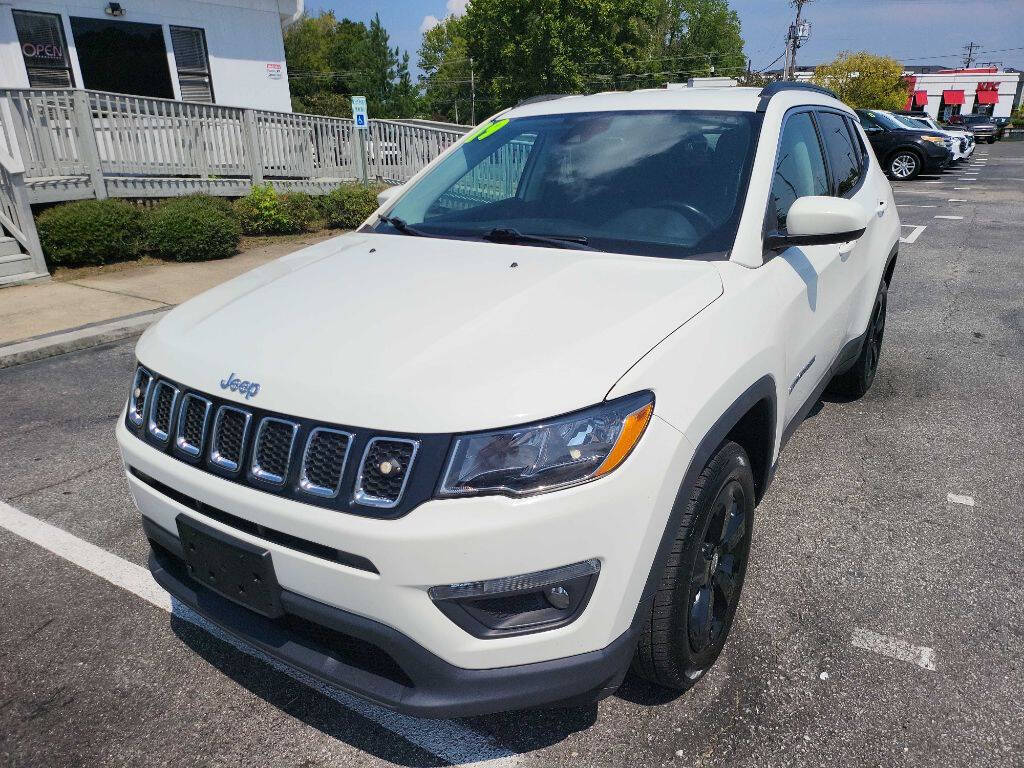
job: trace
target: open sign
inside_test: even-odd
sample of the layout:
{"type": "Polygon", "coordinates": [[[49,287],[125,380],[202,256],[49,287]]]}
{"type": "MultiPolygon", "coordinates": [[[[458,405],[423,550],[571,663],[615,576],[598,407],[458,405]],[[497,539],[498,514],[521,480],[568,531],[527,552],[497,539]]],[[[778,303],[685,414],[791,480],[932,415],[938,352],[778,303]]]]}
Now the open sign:
{"type": "Polygon", "coordinates": [[[43,44],[23,43],[22,50],[25,57],[53,59],[63,60],[64,56],[61,46],[53,44],[43,44]]]}

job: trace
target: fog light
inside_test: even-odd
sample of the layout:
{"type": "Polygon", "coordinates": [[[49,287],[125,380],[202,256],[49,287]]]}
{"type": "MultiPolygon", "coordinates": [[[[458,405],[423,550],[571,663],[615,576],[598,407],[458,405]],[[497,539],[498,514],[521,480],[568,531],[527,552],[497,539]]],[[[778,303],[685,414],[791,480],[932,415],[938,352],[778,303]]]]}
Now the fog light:
{"type": "Polygon", "coordinates": [[[428,594],[440,610],[463,629],[478,637],[491,637],[540,631],[568,624],[581,614],[593,590],[600,568],[600,560],[593,559],[549,570],[490,580],[430,587],[428,594]]]}
{"type": "Polygon", "coordinates": [[[549,603],[557,609],[564,610],[569,607],[570,601],[570,595],[563,585],[555,585],[547,588],[545,595],[549,603]]]}

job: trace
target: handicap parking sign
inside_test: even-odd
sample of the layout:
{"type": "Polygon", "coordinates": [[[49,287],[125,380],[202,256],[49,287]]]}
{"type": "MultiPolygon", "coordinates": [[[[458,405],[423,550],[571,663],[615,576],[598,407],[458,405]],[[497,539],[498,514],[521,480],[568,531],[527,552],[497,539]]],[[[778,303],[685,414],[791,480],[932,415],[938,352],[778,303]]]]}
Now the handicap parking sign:
{"type": "Polygon", "coordinates": [[[362,96],[353,96],[351,99],[353,117],[356,128],[361,129],[368,129],[368,119],[366,98],[362,96]]]}

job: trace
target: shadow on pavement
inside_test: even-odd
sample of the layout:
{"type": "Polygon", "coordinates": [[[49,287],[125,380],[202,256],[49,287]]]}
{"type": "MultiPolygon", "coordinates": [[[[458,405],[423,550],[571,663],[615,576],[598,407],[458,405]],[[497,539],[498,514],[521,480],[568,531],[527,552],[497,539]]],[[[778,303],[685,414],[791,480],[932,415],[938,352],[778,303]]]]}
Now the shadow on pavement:
{"type": "MultiPolygon", "coordinates": [[[[188,621],[172,614],[171,630],[189,647],[216,669],[274,707],[331,737],[383,760],[412,768],[448,765],[452,763],[286,674],[239,650],[188,621]]],[[[588,728],[596,722],[597,708],[595,704],[579,708],[518,711],[452,721],[421,720],[391,713],[380,707],[382,715],[422,724],[425,733],[430,731],[432,724],[454,723],[477,732],[478,736],[492,743],[497,752],[526,752],[544,748],[560,742],[573,733],[588,728]]],[[[491,756],[481,756],[465,762],[474,762],[491,756]]]]}

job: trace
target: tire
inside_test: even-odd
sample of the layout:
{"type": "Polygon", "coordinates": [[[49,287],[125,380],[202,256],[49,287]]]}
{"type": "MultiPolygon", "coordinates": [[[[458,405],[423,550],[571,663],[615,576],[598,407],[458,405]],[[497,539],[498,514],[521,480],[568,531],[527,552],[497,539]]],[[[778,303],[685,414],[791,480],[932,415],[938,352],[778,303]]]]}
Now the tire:
{"type": "Polygon", "coordinates": [[[995,143],[996,139],[995,137],[990,137],[987,139],[987,143],[990,144],[990,145],[995,143]]]}
{"type": "Polygon", "coordinates": [[[895,151],[887,162],[886,169],[887,173],[891,178],[902,181],[912,180],[920,174],[923,166],[923,160],[917,152],[907,149],[895,151]]]}
{"type": "Polygon", "coordinates": [[[654,600],[651,615],[642,628],[631,669],[639,677],[668,688],[686,690],[693,686],[715,662],[724,646],[731,628],[747,568],[753,522],[755,491],[749,459],[743,448],[728,440],[720,446],[700,474],[689,498],[654,600]]]}
{"type": "Polygon", "coordinates": [[[870,388],[876,375],[885,328],[887,304],[887,284],[884,278],[879,287],[861,351],[854,365],[847,371],[834,377],[829,386],[830,391],[856,399],[862,397],[870,388]]]}

